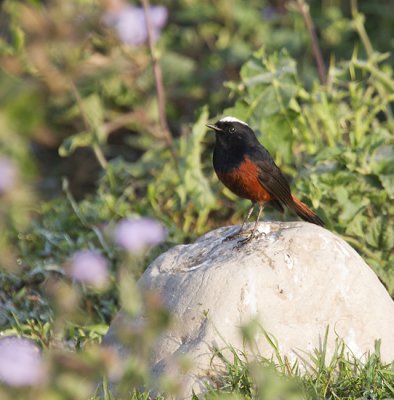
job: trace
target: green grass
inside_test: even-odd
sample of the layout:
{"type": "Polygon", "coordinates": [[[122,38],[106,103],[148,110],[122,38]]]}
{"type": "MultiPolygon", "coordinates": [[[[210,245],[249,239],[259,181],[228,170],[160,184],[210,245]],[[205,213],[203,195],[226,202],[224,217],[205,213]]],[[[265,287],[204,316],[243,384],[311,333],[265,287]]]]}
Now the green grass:
{"type": "MultiPolygon", "coordinates": [[[[316,349],[312,354],[306,354],[294,364],[290,364],[286,358],[282,358],[274,347],[276,356],[269,359],[254,355],[248,355],[230,346],[219,349],[212,349],[212,371],[210,376],[211,384],[207,385],[203,394],[193,394],[193,400],[204,399],[222,399],[315,400],[322,399],[333,400],[338,399],[355,400],[359,399],[368,400],[394,399],[394,363],[383,363],[380,356],[380,343],[376,341],[374,352],[366,354],[362,359],[355,357],[342,341],[337,340],[335,350],[329,358],[327,352],[327,333],[320,349],[316,349]]],[[[141,392],[135,391],[129,395],[117,396],[107,392],[105,399],[121,399],[140,400],[149,398],[149,392],[141,392]]],[[[162,399],[169,395],[165,393],[156,398],[162,399]]]]}
{"type": "Polygon", "coordinates": [[[213,358],[218,358],[223,362],[225,371],[217,380],[216,385],[208,388],[207,398],[218,398],[229,394],[248,399],[347,399],[351,400],[362,399],[394,399],[394,362],[386,364],[381,361],[379,343],[377,342],[373,353],[367,354],[360,359],[353,355],[342,341],[337,341],[336,349],[330,358],[327,357],[327,334],[321,348],[312,354],[304,355],[304,363],[300,361],[290,365],[287,359],[283,359],[278,355],[273,359],[266,359],[259,357],[250,361],[252,359],[230,347],[230,355],[224,355],[223,350],[216,350],[213,358]]]}

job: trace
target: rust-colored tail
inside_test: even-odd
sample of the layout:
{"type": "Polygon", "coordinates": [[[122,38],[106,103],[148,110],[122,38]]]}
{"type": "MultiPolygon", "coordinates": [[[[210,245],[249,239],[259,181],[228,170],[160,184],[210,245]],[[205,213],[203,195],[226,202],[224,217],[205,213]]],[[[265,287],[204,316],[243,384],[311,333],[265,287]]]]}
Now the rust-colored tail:
{"type": "Polygon", "coordinates": [[[293,203],[290,207],[294,210],[299,217],[308,222],[310,222],[317,225],[324,226],[324,222],[312,211],[302,202],[297,198],[293,196],[292,195],[293,203]]]}

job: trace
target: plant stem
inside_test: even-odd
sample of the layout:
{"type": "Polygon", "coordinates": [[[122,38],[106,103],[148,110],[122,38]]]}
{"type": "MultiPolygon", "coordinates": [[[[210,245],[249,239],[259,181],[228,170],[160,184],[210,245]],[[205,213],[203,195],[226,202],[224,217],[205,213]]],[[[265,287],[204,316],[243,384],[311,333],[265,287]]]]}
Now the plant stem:
{"type": "Polygon", "coordinates": [[[319,45],[314,24],[309,11],[309,5],[303,0],[297,0],[297,2],[300,12],[302,15],[306,26],[308,30],[312,45],[312,49],[317,66],[320,80],[321,84],[325,84],[327,80],[327,76],[326,69],[323,59],[321,51],[319,45]]]}
{"type": "Polygon", "coordinates": [[[357,0],[351,0],[351,12],[354,22],[357,31],[363,44],[367,54],[368,58],[370,58],[373,54],[374,50],[370,40],[364,26],[362,15],[359,13],[358,9],[357,0]]]}
{"type": "MultiPolygon", "coordinates": [[[[362,42],[366,52],[368,61],[363,65],[370,73],[376,77],[386,86],[392,91],[393,89],[393,84],[389,77],[386,77],[386,74],[379,69],[373,57],[374,51],[372,44],[365,29],[363,16],[358,10],[358,5],[357,0],[351,0],[351,12],[354,26],[362,42]]],[[[390,104],[386,107],[386,111],[389,124],[392,128],[394,125],[394,119],[390,104]]],[[[382,98],[387,98],[387,93],[385,87],[379,84],[380,85],[376,85],[377,90],[382,98]]],[[[356,61],[352,63],[356,65],[356,61]]]]}
{"type": "MultiPolygon", "coordinates": [[[[74,82],[71,79],[71,88],[75,98],[77,102],[78,107],[82,116],[86,131],[91,129],[91,125],[86,115],[83,105],[83,103],[77,88],[74,82]]],[[[96,157],[101,167],[106,171],[107,167],[108,163],[100,146],[96,143],[93,147],[93,150],[96,157]]]]}
{"type": "Polygon", "coordinates": [[[177,158],[173,138],[169,130],[166,115],[165,97],[165,93],[162,76],[162,72],[160,64],[155,52],[154,45],[153,30],[151,18],[149,10],[150,10],[149,0],[141,0],[143,5],[144,11],[147,27],[148,37],[148,41],[152,62],[155,81],[157,97],[158,108],[159,114],[159,121],[163,136],[166,141],[168,145],[175,162],[177,165],[177,158]]]}
{"type": "Polygon", "coordinates": [[[105,171],[106,167],[107,169],[108,163],[100,146],[97,143],[93,145],[93,150],[96,157],[100,165],[105,171]]]}
{"type": "Polygon", "coordinates": [[[105,238],[101,232],[97,227],[92,225],[88,223],[86,219],[82,213],[79,207],[70,190],[69,185],[67,178],[62,178],[62,188],[75,214],[79,220],[82,225],[86,228],[90,229],[93,231],[104,250],[112,257],[113,253],[110,247],[106,242],[105,238]]]}
{"type": "Polygon", "coordinates": [[[379,258],[371,251],[364,245],[362,246],[360,242],[356,239],[351,236],[347,235],[342,235],[342,236],[347,242],[353,246],[361,253],[363,253],[368,257],[377,261],[379,261],[379,258]]]}

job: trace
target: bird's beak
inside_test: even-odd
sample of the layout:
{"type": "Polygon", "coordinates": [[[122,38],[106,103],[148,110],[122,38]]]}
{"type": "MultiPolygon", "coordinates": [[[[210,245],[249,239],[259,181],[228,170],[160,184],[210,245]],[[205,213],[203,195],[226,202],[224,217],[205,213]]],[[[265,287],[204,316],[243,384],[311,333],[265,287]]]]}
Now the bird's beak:
{"type": "Polygon", "coordinates": [[[223,130],[215,125],[207,124],[206,126],[211,129],[218,132],[223,132],[223,130]]]}

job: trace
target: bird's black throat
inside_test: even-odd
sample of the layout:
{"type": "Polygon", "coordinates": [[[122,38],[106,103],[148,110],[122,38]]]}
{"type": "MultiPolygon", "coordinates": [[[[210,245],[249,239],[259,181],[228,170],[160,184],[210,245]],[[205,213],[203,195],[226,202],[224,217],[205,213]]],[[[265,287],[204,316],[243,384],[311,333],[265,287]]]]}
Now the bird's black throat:
{"type": "Polygon", "coordinates": [[[216,142],[213,154],[213,165],[215,170],[218,171],[226,172],[238,167],[244,161],[245,157],[255,146],[259,144],[254,134],[246,136],[245,133],[227,134],[219,132],[216,132],[216,142]]]}

